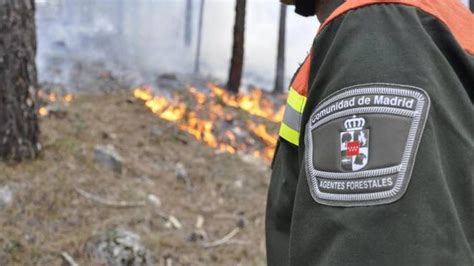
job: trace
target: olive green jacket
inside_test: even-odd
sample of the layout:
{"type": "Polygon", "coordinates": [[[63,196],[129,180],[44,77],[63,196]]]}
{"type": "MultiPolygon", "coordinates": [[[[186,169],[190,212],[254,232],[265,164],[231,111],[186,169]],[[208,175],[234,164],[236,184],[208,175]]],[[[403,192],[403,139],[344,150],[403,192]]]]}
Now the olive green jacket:
{"type": "MultiPolygon", "coordinates": [[[[473,265],[474,223],[473,176],[474,124],[473,120],[474,76],[474,57],[461,46],[445,23],[438,18],[416,7],[399,4],[374,4],[351,10],[339,16],[326,25],[315,39],[311,53],[307,98],[300,117],[299,146],[280,137],[272,166],[272,174],[268,197],[266,219],[266,237],[268,265],[473,265]],[[345,151],[338,144],[319,150],[314,142],[307,142],[316,134],[321,134],[321,139],[334,138],[337,143],[342,130],[326,133],[312,133],[317,108],[339,93],[351,91],[354,86],[368,86],[377,89],[381,85],[421,93],[425,100],[420,126],[416,132],[418,140],[409,163],[411,169],[404,174],[406,188],[395,197],[382,201],[326,201],[318,196],[316,179],[312,179],[308,156],[324,158],[325,154],[340,154],[345,151]]],[[[371,124],[368,161],[377,160],[372,155],[383,149],[383,143],[376,143],[377,129],[390,124],[380,118],[371,124]]],[[[386,132],[386,143],[390,147],[390,138],[396,138],[397,132],[386,132]]],[[[343,159],[335,156],[334,162],[327,162],[337,165],[343,159]]],[[[350,128],[352,122],[339,121],[350,128]]]]}

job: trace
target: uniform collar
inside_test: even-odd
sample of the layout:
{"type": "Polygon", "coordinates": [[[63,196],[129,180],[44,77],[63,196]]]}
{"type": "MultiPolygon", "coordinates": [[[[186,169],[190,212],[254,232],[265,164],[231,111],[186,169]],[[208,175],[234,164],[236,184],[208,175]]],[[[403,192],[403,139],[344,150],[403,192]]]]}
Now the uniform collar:
{"type": "Polygon", "coordinates": [[[322,7],[321,8],[316,14],[318,19],[321,24],[341,5],[346,1],[344,0],[331,0],[333,1],[328,1],[328,3],[322,7]]]}

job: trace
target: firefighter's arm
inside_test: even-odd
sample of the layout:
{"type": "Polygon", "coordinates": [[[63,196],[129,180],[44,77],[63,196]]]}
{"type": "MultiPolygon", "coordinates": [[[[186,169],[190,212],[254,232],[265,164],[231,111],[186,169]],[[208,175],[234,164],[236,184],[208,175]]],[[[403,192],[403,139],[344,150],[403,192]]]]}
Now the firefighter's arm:
{"type": "Polygon", "coordinates": [[[443,23],[414,7],[398,5],[371,5],[352,11],[336,19],[323,30],[315,41],[311,69],[312,77],[302,118],[300,146],[302,161],[294,202],[290,244],[290,262],[294,265],[345,265],[355,257],[359,266],[368,261],[380,265],[407,265],[415,263],[430,265],[442,260],[461,265],[469,261],[471,252],[469,248],[473,230],[467,225],[472,217],[472,168],[468,154],[472,154],[473,144],[472,117],[473,111],[468,92],[472,86],[472,57],[466,54],[443,23]],[[435,252],[441,249],[446,253],[435,252]]]}

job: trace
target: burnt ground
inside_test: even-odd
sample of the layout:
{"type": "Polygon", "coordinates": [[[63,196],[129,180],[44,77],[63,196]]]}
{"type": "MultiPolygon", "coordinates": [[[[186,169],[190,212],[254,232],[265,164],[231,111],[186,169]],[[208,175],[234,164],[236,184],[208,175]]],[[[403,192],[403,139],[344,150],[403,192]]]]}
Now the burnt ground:
{"type": "Polygon", "coordinates": [[[81,265],[94,265],[87,255],[85,249],[86,242],[96,233],[111,228],[123,228],[138,234],[159,265],[171,262],[175,265],[265,265],[264,214],[267,187],[269,182],[269,170],[245,160],[240,156],[217,152],[175,129],[146,110],[142,103],[131,98],[130,92],[121,91],[106,95],[78,96],[67,110],[65,117],[46,117],[41,119],[43,151],[38,159],[18,164],[0,164],[0,185],[8,185],[15,190],[12,204],[0,210],[0,265],[66,265],[60,253],[65,252],[81,265]],[[124,159],[122,175],[118,175],[94,161],[94,147],[100,144],[113,144],[124,159]],[[107,206],[78,194],[76,188],[112,201],[146,202],[145,206],[122,208],[107,206]],[[189,176],[188,183],[176,178],[176,163],[183,164],[189,176]],[[233,230],[238,233],[228,241],[213,248],[204,245],[222,238],[233,230]],[[146,201],[150,194],[157,196],[162,201],[161,208],[146,201]],[[181,228],[163,217],[174,216],[181,223],[181,228]],[[151,134],[156,128],[162,129],[162,134],[151,134]]]}

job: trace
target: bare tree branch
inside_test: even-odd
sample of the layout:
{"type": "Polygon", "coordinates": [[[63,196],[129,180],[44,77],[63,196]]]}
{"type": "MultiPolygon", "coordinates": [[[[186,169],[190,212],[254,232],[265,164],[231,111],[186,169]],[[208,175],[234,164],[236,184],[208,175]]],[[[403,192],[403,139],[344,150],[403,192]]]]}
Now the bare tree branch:
{"type": "Polygon", "coordinates": [[[203,243],[203,245],[205,248],[209,248],[216,247],[222,245],[227,244],[229,244],[233,242],[229,242],[233,237],[239,233],[240,229],[236,227],[229,233],[222,238],[218,240],[208,243],[203,243]]]}
{"type": "Polygon", "coordinates": [[[64,260],[70,265],[68,266],[79,266],[79,264],[75,262],[75,261],[68,253],[64,252],[62,252],[61,255],[64,260]]]}
{"type": "Polygon", "coordinates": [[[114,201],[107,199],[102,198],[98,196],[85,191],[79,188],[75,187],[74,190],[82,196],[90,200],[101,204],[110,207],[126,208],[131,207],[140,207],[145,206],[146,203],[144,201],[134,202],[118,201],[114,201]]]}

